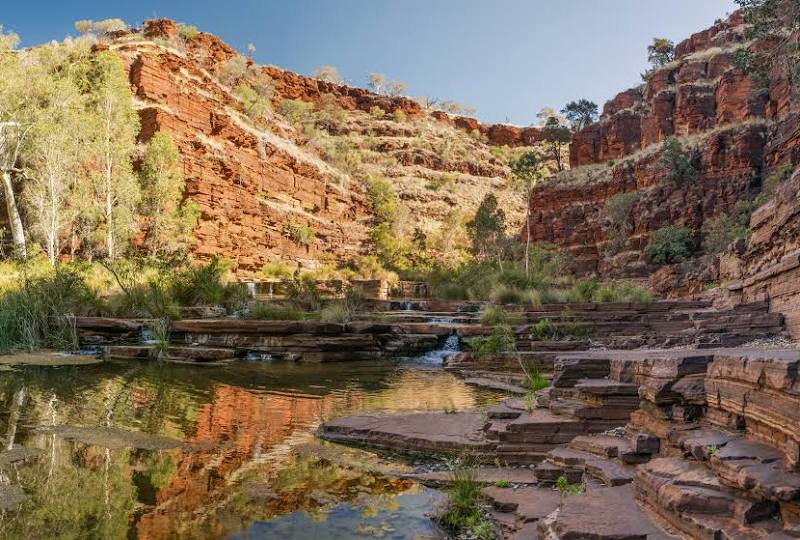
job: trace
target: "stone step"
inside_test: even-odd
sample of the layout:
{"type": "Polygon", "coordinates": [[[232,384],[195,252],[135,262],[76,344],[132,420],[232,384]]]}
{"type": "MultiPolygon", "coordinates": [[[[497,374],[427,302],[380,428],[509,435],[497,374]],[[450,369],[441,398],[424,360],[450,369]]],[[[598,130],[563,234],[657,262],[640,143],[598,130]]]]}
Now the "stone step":
{"type": "Polygon", "coordinates": [[[582,494],[564,497],[558,511],[551,514],[538,522],[539,538],[554,539],[628,540],[663,540],[677,538],[666,533],[636,504],[634,487],[627,485],[589,490],[582,494]]]}
{"type": "Polygon", "coordinates": [[[615,486],[630,483],[633,479],[633,468],[618,461],[611,459],[599,457],[595,454],[574,449],[560,447],[547,453],[547,462],[564,471],[581,470],[601,481],[607,486],[615,486]]]}
{"type": "Polygon", "coordinates": [[[623,464],[615,460],[597,458],[586,461],[585,466],[585,472],[595,478],[601,481],[607,486],[612,487],[627,484],[632,482],[634,477],[634,467],[623,464]]]}
{"type": "Polygon", "coordinates": [[[578,468],[565,468],[548,461],[543,461],[536,466],[535,471],[537,480],[541,486],[555,485],[559,477],[564,476],[570,484],[577,484],[581,482],[583,478],[583,470],[578,468]]]}
{"type": "Polygon", "coordinates": [[[747,497],[721,483],[718,477],[704,465],[678,457],[668,458],[658,458],[637,468],[634,482],[640,499],[644,504],[672,526],[692,538],[715,540],[721,538],[760,538],[780,529],[779,523],[774,518],[777,514],[779,506],[775,503],[747,497]]]}
{"type": "Polygon", "coordinates": [[[748,439],[740,433],[731,432],[715,428],[703,427],[696,430],[680,432],[675,434],[670,442],[684,450],[695,459],[706,463],[724,484],[755,496],[780,502],[800,501],[800,474],[785,462],[785,455],[779,450],[766,444],[748,439]]]}

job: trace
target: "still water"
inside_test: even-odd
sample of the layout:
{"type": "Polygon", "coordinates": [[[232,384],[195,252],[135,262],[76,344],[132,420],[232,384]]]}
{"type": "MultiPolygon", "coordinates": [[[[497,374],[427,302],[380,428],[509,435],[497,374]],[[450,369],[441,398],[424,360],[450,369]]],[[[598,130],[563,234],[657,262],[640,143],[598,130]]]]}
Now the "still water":
{"type": "Polygon", "coordinates": [[[246,539],[413,539],[442,537],[428,515],[443,501],[440,493],[386,473],[406,467],[364,451],[317,441],[313,432],[326,419],[360,411],[387,413],[418,410],[466,409],[491,404],[500,396],[470,387],[430,363],[383,361],[313,365],[245,361],[217,368],[114,362],[90,366],[55,368],[27,367],[0,374],[0,539],[230,538],[246,539]],[[23,493],[28,499],[12,505],[7,495],[23,493]]]}

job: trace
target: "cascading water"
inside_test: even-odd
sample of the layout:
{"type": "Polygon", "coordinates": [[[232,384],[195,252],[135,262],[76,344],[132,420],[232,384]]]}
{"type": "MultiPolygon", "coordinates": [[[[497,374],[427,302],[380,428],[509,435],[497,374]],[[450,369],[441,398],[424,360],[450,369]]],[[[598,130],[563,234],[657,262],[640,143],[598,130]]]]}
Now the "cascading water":
{"type": "Polygon", "coordinates": [[[414,363],[436,365],[441,365],[446,355],[460,351],[460,337],[456,334],[451,334],[445,341],[440,348],[425,353],[413,358],[411,361],[414,363]]]}
{"type": "Polygon", "coordinates": [[[155,337],[154,333],[150,328],[142,327],[140,331],[140,342],[146,345],[150,345],[158,343],[158,341],[155,337]]]}
{"type": "Polygon", "coordinates": [[[244,355],[243,360],[250,361],[272,361],[273,357],[271,354],[254,351],[249,351],[244,355]]]}

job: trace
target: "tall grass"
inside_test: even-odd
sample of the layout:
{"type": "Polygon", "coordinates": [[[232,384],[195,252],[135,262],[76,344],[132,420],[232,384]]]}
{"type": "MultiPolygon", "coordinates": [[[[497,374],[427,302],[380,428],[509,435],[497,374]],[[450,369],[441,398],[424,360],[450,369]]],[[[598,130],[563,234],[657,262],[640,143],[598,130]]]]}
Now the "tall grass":
{"type": "Polygon", "coordinates": [[[17,350],[26,350],[30,351],[43,348],[66,349],[74,349],[78,347],[74,316],[90,312],[97,304],[97,297],[77,271],[60,267],[48,274],[32,277],[23,272],[21,276],[21,282],[16,290],[8,290],[0,295],[0,352],[9,352],[17,350]]]}
{"type": "Polygon", "coordinates": [[[460,458],[451,462],[451,468],[449,472],[449,485],[447,489],[448,501],[444,510],[438,517],[439,523],[446,529],[455,536],[465,534],[472,538],[479,540],[491,540],[495,538],[491,525],[481,513],[480,504],[480,485],[476,480],[475,468],[460,458]]]}

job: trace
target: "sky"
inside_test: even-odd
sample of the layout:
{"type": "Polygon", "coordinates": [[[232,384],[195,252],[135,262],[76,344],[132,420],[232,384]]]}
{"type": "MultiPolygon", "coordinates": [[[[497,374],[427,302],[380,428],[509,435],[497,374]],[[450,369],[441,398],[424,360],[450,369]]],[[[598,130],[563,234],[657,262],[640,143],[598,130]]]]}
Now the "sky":
{"type": "Polygon", "coordinates": [[[365,86],[368,72],[378,72],[408,85],[408,95],[453,100],[476,109],[476,116],[484,122],[508,122],[521,125],[531,124],[542,107],[558,108],[573,99],[587,98],[601,105],[620,91],[640,83],[639,74],[647,68],[646,47],[654,37],[666,37],[678,42],[736,9],[733,0],[257,0],[31,0],[24,2],[7,0],[0,14],[1,25],[20,34],[23,47],[75,34],[74,20],[120,17],[129,24],[139,24],[147,18],[166,17],[196,25],[201,30],[215,34],[242,52],[250,42],[256,46],[255,60],[307,75],[320,65],[334,65],[351,85],[365,86]]]}

